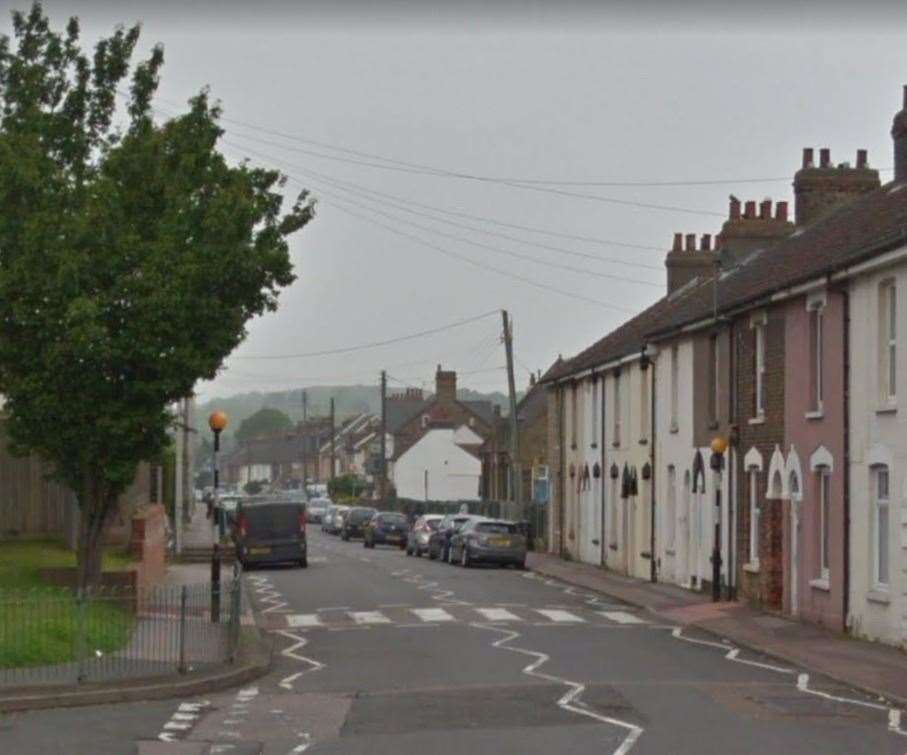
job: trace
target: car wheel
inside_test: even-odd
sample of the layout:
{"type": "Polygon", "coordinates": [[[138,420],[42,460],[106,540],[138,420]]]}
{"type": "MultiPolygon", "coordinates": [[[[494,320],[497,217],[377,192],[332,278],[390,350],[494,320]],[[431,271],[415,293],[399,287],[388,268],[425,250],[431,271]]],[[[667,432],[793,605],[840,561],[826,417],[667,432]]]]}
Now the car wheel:
{"type": "Polygon", "coordinates": [[[516,569],[523,571],[525,571],[527,568],[525,559],[523,560],[515,563],[514,565],[516,569]]]}
{"type": "Polygon", "coordinates": [[[429,547],[428,552],[428,556],[429,560],[434,560],[438,557],[437,556],[433,550],[429,547]]]}
{"type": "Polygon", "coordinates": [[[307,568],[308,566],[307,556],[305,556],[299,560],[299,566],[302,568],[307,568]]]}
{"type": "Polygon", "coordinates": [[[461,552],[461,557],[460,562],[462,567],[467,568],[471,568],[472,564],[469,557],[467,547],[464,545],[461,552]]]}
{"type": "Polygon", "coordinates": [[[368,541],[365,539],[363,539],[363,546],[364,548],[368,548],[369,546],[368,541]]]}
{"type": "Polygon", "coordinates": [[[401,543],[399,547],[402,550],[406,548],[406,547],[405,543],[401,543]]]}
{"type": "Polygon", "coordinates": [[[453,565],[454,563],[453,546],[449,546],[447,550],[447,556],[446,560],[449,564],[453,565]]]}
{"type": "Polygon", "coordinates": [[[350,539],[349,534],[345,532],[341,533],[341,539],[344,541],[348,542],[350,539]]]}
{"type": "Polygon", "coordinates": [[[413,550],[408,546],[406,546],[405,551],[406,555],[410,557],[414,555],[413,550]]]}

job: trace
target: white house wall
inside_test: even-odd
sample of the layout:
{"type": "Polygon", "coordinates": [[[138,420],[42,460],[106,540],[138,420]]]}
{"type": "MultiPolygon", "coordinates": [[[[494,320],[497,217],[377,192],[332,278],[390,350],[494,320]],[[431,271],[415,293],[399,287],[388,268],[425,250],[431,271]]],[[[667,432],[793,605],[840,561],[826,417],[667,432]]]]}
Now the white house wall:
{"type": "Polygon", "coordinates": [[[848,625],[855,635],[903,646],[907,643],[907,540],[907,475],[907,311],[907,267],[903,265],[853,280],[850,289],[850,381],[849,423],[850,429],[850,572],[848,625]],[[896,386],[897,404],[883,405],[878,376],[884,373],[879,354],[880,283],[894,279],[897,291],[896,386]],[[875,535],[875,505],[871,495],[875,467],[884,463],[889,470],[888,543],[888,586],[884,589],[875,583],[873,564],[873,542],[875,535]]]}
{"type": "Polygon", "coordinates": [[[478,500],[481,474],[481,461],[455,443],[455,430],[438,428],[429,431],[395,461],[393,465],[393,480],[398,496],[405,498],[437,500],[478,500]]]}

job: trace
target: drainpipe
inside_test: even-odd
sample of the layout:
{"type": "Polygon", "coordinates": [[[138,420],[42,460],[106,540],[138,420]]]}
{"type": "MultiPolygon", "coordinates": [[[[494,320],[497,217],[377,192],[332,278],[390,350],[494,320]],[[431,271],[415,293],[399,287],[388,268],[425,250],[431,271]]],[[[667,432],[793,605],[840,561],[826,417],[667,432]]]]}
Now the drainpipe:
{"type": "Polygon", "coordinates": [[[558,554],[562,559],[565,551],[564,532],[565,526],[564,517],[564,492],[565,488],[564,481],[565,453],[564,422],[563,423],[564,405],[563,397],[564,387],[559,385],[556,388],[558,420],[559,451],[557,485],[558,533],[558,554]]]}
{"type": "Polygon", "coordinates": [[[605,380],[603,376],[600,378],[601,384],[599,388],[600,432],[600,446],[601,474],[600,478],[601,494],[600,511],[601,515],[600,550],[600,565],[606,568],[608,541],[607,537],[606,512],[606,482],[607,476],[606,457],[605,434],[606,421],[605,380]]]}
{"type": "Polygon", "coordinates": [[[850,378],[849,337],[850,318],[849,297],[849,291],[843,287],[842,292],[843,320],[843,355],[844,359],[843,380],[843,411],[844,439],[843,494],[843,574],[842,629],[847,630],[849,608],[850,560],[850,489],[849,485],[850,475],[850,449],[849,392],[850,378]]]}
{"type": "Polygon", "coordinates": [[[738,496],[734,484],[734,476],[737,444],[736,433],[731,429],[735,426],[737,395],[736,385],[735,336],[734,321],[730,320],[728,327],[728,366],[729,382],[728,425],[729,445],[727,478],[728,484],[728,600],[736,600],[736,590],[735,513],[738,503],[738,496]]]}
{"type": "MultiPolygon", "coordinates": [[[[651,467],[650,486],[651,497],[650,548],[650,582],[657,583],[656,544],[656,481],[657,477],[656,470],[656,452],[655,447],[656,441],[655,432],[656,392],[655,365],[650,361],[649,369],[651,370],[650,391],[650,463],[651,467]]],[[[647,355],[643,352],[643,357],[648,359],[647,355]]]]}

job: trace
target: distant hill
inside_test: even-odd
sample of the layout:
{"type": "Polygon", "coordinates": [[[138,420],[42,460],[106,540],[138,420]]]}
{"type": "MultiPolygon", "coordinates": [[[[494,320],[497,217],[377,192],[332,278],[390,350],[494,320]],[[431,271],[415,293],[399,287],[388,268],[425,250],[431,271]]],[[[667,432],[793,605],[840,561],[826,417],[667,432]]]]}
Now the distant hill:
{"type": "MultiPolygon", "coordinates": [[[[229,418],[230,424],[224,435],[228,445],[234,431],[242,421],[260,409],[266,407],[278,409],[287,414],[294,422],[302,419],[302,388],[288,391],[242,393],[197,404],[195,426],[205,427],[205,418],[215,409],[224,410],[229,418]]],[[[335,410],[338,423],[347,417],[363,412],[370,412],[376,415],[380,414],[380,388],[374,385],[350,385],[346,386],[319,386],[307,387],[308,417],[329,416],[330,397],[335,398],[335,410]]],[[[487,400],[500,406],[503,415],[508,414],[509,403],[506,394],[499,392],[483,393],[468,389],[460,389],[457,397],[463,400],[487,400]]],[[[395,387],[390,393],[398,392],[395,387]]]]}

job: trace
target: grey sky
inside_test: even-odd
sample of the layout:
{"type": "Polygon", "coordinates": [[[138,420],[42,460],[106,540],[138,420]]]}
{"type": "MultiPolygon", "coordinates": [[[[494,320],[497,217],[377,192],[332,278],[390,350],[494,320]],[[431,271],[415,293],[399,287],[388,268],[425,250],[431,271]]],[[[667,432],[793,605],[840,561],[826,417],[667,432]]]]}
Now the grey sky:
{"type": "MultiPolygon", "coordinates": [[[[166,56],[160,106],[168,111],[207,83],[230,119],[325,143],[461,172],[502,177],[602,181],[735,179],[792,176],[804,146],[831,147],[834,162],[853,161],[857,148],[868,148],[871,165],[888,169],[892,159],[888,129],[907,79],[907,46],[895,32],[907,18],[900,6],[863,4],[854,19],[835,5],[825,14],[821,4],[749,5],[750,14],[728,15],[724,4],[673,5],[667,12],[654,3],[610,15],[580,4],[499,3],[414,10],[414,4],[343,5],[333,13],[318,5],[200,3],[188,14],[175,3],[47,3],[56,26],[77,12],[90,38],[118,22],[144,21],[143,46],[162,41],[166,56]]],[[[460,383],[479,389],[505,388],[499,319],[492,317],[424,339],[328,358],[257,360],[250,357],[316,351],[392,338],[506,307],[513,313],[520,385],[526,383],[526,367],[538,370],[590,343],[663,292],[663,257],[674,232],[717,232],[722,217],[631,207],[484,182],[373,169],[301,153],[330,151],[226,121],[225,153],[280,168],[291,176],[288,194],[307,184],[321,200],[317,219],[291,242],[299,280],[281,296],[281,310],[251,323],[249,339],[227,362],[228,371],[199,390],[206,397],[257,389],[274,390],[309,384],[375,382],[380,368],[411,384],[429,382],[438,361],[464,373],[460,383]],[[532,234],[455,217],[449,219],[580,253],[657,267],[622,266],[517,243],[426,219],[385,203],[382,218],[365,211],[363,195],[351,196],[343,206],[465,257],[567,292],[559,295],[475,267],[341,211],[330,186],[309,170],[397,197],[514,224],[655,247],[661,251],[606,246],[532,234]],[[646,281],[649,286],[546,267],[406,225],[399,219],[565,266],[646,281]]],[[[724,214],[729,192],[743,199],[790,199],[790,181],[674,187],[556,187],[562,190],[724,214]]]]}

